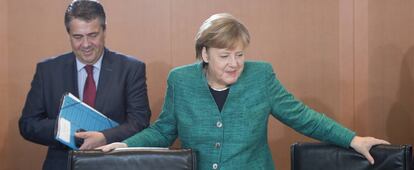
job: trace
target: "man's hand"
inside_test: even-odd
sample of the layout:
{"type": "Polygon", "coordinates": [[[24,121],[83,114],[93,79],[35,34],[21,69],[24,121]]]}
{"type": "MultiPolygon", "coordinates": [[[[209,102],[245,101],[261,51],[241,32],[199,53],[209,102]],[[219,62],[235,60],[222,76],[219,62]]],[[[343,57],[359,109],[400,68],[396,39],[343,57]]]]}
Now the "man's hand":
{"type": "Polygon", "coordinates": [[[351,145],[352,148],[364,156],[370,163],[370,164],[374,164],[374,160],[370,153],[369,152],[372,146],[380,144],[390,144],[390,143],[384,140],[378,139],[371,137],[365,137],[355,136],[352,140],[350,145],[351,145]]]}
{"type": "Polygon", "coordinates": [[[90,131],[86,132],[79,132],[75,133],[75,135],[76,137],[84,139],[84,142],[79,149],[81,150],[94,149],[94,148],[102,146],[106,144],[106,139],[103,133],[95,131],[90,131]]]}

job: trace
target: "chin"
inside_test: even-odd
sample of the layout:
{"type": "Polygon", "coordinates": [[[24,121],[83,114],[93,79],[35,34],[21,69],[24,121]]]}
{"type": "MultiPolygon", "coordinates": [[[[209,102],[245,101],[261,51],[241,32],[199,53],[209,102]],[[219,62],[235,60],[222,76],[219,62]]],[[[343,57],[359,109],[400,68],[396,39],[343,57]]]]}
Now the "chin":
{"type": "Polygon", "coordinates": [[[230,85],[236,83],[237,82],[237,78],[235,79],[233,79],[226,81],[226,84],[230,85]]]}

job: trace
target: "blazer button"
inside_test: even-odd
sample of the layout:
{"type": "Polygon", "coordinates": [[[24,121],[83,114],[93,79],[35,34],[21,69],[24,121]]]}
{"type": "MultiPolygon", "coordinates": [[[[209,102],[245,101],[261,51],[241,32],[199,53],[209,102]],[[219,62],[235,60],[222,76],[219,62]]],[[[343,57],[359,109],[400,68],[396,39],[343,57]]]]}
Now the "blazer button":
{"type": "Polygon", "coordinates": [[[213,169],[218,169],[218,164],[216,163],[215,162],[212,166],[213,169]]]}
{"type": "Polygon", "coordinates": [[[218,121],[216,124],[217,127],[220,128],[222,127],[222,122],[218,121]]]}
{"type": "Polygon", "coordinates": [[[221,145],[218,141],[215,145],[216,150],[217,149],[221,147],[221,145]]]}

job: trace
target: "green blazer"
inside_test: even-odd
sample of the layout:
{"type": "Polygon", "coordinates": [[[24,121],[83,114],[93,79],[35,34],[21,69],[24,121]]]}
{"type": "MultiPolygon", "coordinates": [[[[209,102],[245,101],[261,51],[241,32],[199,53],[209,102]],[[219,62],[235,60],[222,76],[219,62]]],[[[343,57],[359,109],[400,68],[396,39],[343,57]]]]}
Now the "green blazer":
{"type": "Polygon", "coordinates": [[[270,64],[264,62],[246,61],[244,70],[236,83],[231,86],[228,96],[221,112],[219,110],[209,90],[206,78],[203,72],[202,63],[197,63],[175,68],[170,73],[167,80],[168,86],[162,111],[158,119],[148,128],[123,141],[130,147],[139,146],[158,146],[165,147],[170,146],[177,137],[180,139],[183,148],[193,148],[197,154],[198,166],[199,170],[214,169],[230,170],[245,169],[265,170],[274,169],[274,165],[268,143],[267,132],[269,114],[290,127],[303,134],[325,142],[333,143],[348,148],[355,133],[345,128],[326,116],[311,109],[293,97],[281,84],[276,77],[270,64]]]}

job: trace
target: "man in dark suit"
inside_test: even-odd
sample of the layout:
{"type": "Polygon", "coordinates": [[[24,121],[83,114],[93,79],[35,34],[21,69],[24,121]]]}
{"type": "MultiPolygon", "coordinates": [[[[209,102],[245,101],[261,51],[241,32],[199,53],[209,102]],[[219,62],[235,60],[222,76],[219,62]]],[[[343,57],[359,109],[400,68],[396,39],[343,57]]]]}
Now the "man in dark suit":
{"type": "Polygon", "coordinates": [[[48,59],[37,64],[36,70],[19,123],[20,133],[26,139],[35,143],[48,146],[47,156],[43,165],[43,169],[66,169],[67,165],[68,148],[55,139],[56,125],[61,97],[68,92],[73,94],[111,119],[119,123],[119,126],[102,131],[92,131],[76,133],[76,137],[84,139],[80,149],[92,149],[110,143],[123,140],[149,126],[150,110],[148,102],[144,63],[133,58],[113,52],[104,47],[105,37],[106,21],[104,9],[99,2],[92,0],[76,0],[69,5],[65,13],[65,24],[72,48],[72,52],[48,59]]]}

